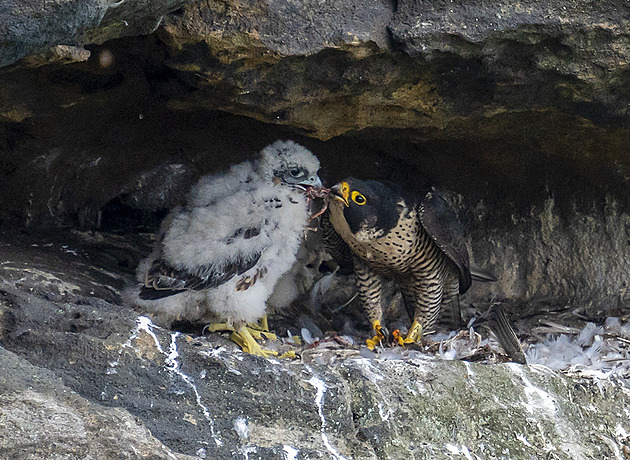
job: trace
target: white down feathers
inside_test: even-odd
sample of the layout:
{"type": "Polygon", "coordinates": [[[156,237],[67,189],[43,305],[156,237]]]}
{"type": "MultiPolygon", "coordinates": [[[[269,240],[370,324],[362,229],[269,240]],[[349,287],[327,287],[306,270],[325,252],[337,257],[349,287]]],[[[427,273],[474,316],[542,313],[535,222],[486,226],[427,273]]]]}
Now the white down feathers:
{"type": "Polygon", "coordinates": [[[190,290],[155,300],[143,300],[134,295],[135,303],[153,313],[158,321],[167,324],[176,319],[201,322],[222,321],[233,323],[257,321],[265,314],[266,302],[278,280],[293,265],[308,222],[308,204],[303,192],[296,188],[282,184],[274,185],[274,171],[299,164],[315,177],[320,163],[311,152],[291,141],[277,141],[264,149],[257,161],[238,164],[221,173],[202,177],[192,189],[185,207],[173,210],[163,225],[162,237],[153,253],[138,266],[137,279],[142,283],[154,259],[162,259],[170,266],[185,273],[202,277],[212,273],[221,273],[236,262],[258,260],[250,269],[218,286],[203,290],[190,290]],[[260,273],[264,274],[246,289],[237,290],[237,282],[260,273]],[[246,235],[248,229],[256,230],[246,235]]]}

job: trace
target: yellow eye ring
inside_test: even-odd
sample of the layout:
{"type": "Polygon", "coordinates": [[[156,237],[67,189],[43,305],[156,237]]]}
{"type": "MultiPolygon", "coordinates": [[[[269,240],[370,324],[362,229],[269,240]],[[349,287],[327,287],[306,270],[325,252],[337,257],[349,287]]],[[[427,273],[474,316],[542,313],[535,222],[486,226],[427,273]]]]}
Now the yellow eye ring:
{"type": "Polygon", "coordinates": [[[357,191],[353,191],[351,195],[352,201],[359,205],[365,205],[367,200],[366,199],[361,193],[357,191]]]}

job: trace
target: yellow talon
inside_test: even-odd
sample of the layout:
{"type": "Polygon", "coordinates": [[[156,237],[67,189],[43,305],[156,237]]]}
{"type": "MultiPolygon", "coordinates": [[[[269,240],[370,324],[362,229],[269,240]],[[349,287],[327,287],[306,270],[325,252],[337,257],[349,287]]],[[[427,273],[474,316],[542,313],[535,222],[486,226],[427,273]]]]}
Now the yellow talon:
{"type": "Polygon", "coordinates": [[[272,350],[264,349],[259,345],[251,334],[248,328],[245,325],[241,326],[234,332],[230,336],[231,340],[238,344],[246,352],[267,358],[278,356],[278,353],[272,350]]]}
{"type": "Polygon", "coordinates": [[[261,319],[260,325],[263,331],[265,332],[269,332],[268,317],[266,313],[261,319]]]}
{"type": "Polygon", "coordinates": [[[247,325],[246,327],[254,338],[258,340],[264,338],[272,340],[277,340],[277,336],[273,333],[261,330],[255,329],[257,328],[252,328],[251,325],[247,325]]]}
{"type": "Polygon", "coordinates": [[[406,336],[402,341],[401,345],[405,344],[416,343],[420,341],[422,337],[422,325],[418,321],[414,321],[411,326],[406,336]]]}
{"type": "Polygon", "coordinates": [[[203,329],[202,333],[205,333],[206,331],[210,332],[225,331],[235,331],[234,326],[228,323],[211,323],[206,325],[203,329]]]}
{"type": "Polygon", "coordinates": [[[283,355],[278,356],[278,358],[285,359],[297,359],[298,357],[294,351],[288,351],[282,354],[283,355]]]}
{"type": "MultiPolygon", "coordinates": [[[[272,340],[277,340],[276,334],[269,332],[268,329],[264,329],[260,326],[256,324],[247,324],[246,326],[250,333],[255,339],[259,340],[264,338],[272,340]]],[[[230,331],[235,332],[236,330],[232,324],[226,323],[212,323],[204,326],[204,332],[230,331]]]]}
{"type": "Polygon", "coordinates": [[[261,348],[255,340],[265,338],[273,340],[277,339],[276,335],[268,331],[260,330],[260,326],[243,325],[236,329],[231,323],[212,323],[204,326],[204,332],[231,331],[230,339],[239,345],[244,351],[252,354],[266,357],[277,356],[277,352],[261,348]]]}
{"type": "Polygon", "coordinates": [[[248,327],[251,329],[264,332],[269,332],[268,317],[266,313],[261,319],[259,324],[248,324],[248,327]]]}
{"type": "Polygon", "coordinates": [[[375,320],[373,323],[373,329],[376,331],[376,335],[371,339],[367,339],[366,342],[367,347],[371,350],[374,350],[376,346],[380,344],[385,337],[382,331],[382,327],[379,320],[375,320]]]}

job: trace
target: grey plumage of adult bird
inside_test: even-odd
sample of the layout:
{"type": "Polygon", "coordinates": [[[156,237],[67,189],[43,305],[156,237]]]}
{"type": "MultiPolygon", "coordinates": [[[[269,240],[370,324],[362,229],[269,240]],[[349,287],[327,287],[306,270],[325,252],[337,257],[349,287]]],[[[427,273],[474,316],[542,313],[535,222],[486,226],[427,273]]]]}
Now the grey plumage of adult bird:
{"type": "Polygon", "coordinates": [[[373,348],[385,337],[382,326],[382,277],[394,280],[401,291],[404,304],[413,322],[406,336],[397,338],[400,344],[413,343],[421,339],[423,331],[431,330],[436,321],[441,307],[451,308],[457,328],[461,319],[458,296],[470,288],[472,278],[468,253],[460,224],[454,211],[438,193],[430,192],[423,197],[416,197],[405,194],[396,184],[348,178],[333,186],[327,215],[322,219],[324,239],[340,259],[353,262],[359,298],[376,333],[375,337],[367,341],[368,347],[373,348]]]}
{"type": "Polygon", "coordinates": [[[254,338],[261,338],[256,328],[249,327],[265,317],[266,302],[279,278],[291,268],[308,225],[309,215],[308,190],[321,187],[321,181],[317,174],[320,166],[318,159],[304,147],[292,141],[277,141],[263,149],[257,159],[232,166],[227,171],[202,177],[190,192],[185,206],[174,209],[165,220],[153,253],[138,266],[137,277],[140,283],[131,300],[164,324],[179,320],[211,323],[210,330],[233,330],[232,339],[250,353],[266,356],[275,354],[261,347],[254,338]]]}

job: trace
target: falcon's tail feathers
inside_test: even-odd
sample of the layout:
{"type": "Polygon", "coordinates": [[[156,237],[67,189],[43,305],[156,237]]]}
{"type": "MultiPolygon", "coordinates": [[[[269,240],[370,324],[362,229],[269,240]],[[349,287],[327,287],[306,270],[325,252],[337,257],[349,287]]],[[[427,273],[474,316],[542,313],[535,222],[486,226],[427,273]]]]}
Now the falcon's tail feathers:
{"type": "Polygon", "coordinates": [[[488,313],[490,328],[497,338],[500,344],[514,362],[521,364],[526,364],[526,357],[524,353],[520,342],[501,305],[497,303],[491,306],[488,313]]]}
{"type": "Polygon", "coordinates": [[[489,272],[484,270],[477,267],[471,266],[470,268],[471,276],[472,280],[478,282],[496,282],[497,278],[489,272]]]}

